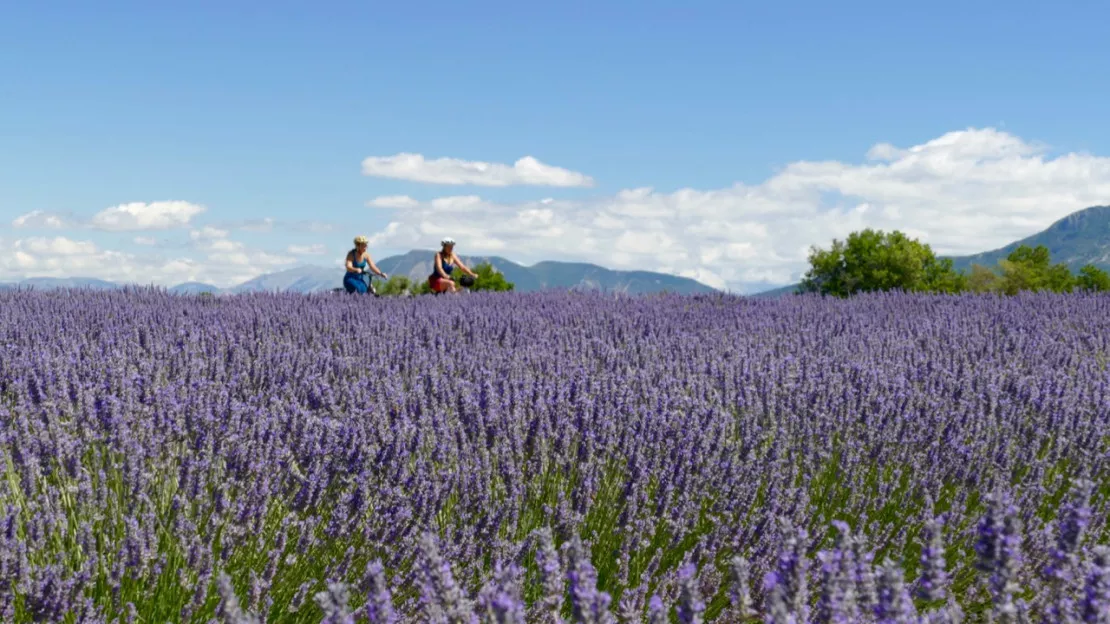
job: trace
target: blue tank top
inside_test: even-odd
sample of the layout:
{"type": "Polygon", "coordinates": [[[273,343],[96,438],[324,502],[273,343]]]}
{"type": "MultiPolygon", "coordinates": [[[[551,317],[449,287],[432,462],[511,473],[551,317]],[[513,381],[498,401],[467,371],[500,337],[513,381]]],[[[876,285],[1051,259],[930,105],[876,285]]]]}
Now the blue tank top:
{"type": "MultiPolygon", "coordinates": [[[[443,259],[441,254],[440,257],[443,270],[447,275],[451,275],[455,267],[455,265],[443,259]]],[[[435,271],[434,264],[433,266],[432,275],[430,276],[435,277],[439,274],[435,271]]]]}
{"type": "MultiPolygon", "coordinates": [[[[366,268],[368,263],[365,259],[360,260],[362,261],[357,262],[353,262],[352,265],[356,268],[362,269],[366,268]]],[[[352,253],[356,253],[358,252],[353,250],[352,253]]]]}

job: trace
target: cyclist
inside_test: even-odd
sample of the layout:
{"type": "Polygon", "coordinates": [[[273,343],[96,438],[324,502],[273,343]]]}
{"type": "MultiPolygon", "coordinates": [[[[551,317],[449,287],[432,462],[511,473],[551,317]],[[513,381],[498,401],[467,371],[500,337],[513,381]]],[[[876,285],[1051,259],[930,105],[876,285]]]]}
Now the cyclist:
{"type": "Polygon", "coordinates": [[[355,248],[348,252],[345,263],[346,271],[342,284],[348,293],[366,294],[369,289],[369,280],[364,280],[363,275],[372,272],[383,279],[388,279],[388,276],[375,265],[367,250],[368,240],[366,236],[358,235],[354,240],[355,248]]]}
{"type": "Polygon", "coordinates": [[[454,252],[455,242],[452,238],[448,237],[441,240],[441,250],[435,254],[432,273],[428,279],[429,286],[434,293],[450,292],[454,293],[458,291],[458,285],[452,280],[451,275],[457,267],[466,275],[460,280],[464,286],[472,285],[477,276],[472,270],[468,268],[454,252]]]}

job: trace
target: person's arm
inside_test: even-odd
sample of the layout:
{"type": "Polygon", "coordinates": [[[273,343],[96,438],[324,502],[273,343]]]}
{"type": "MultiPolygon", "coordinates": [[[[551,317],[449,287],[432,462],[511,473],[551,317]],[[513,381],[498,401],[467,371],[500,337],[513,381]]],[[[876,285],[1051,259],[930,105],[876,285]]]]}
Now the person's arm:
{"type": "Polygon", "coordinates": [[[472,277],[477,278],[477,276],[472,270],[467,267],[457,255],[453,253],[453,258],[456,265],[460,267],[463,271],[472,277]]]}
{"type": "Polygon", "coordinates": [[[346,268],[347,272],[355,273],[359,273],[362,271],[353,266],[354,258],[354,252],[349,252],[346,257],[346,268]]]}
{"type": "Polygon", "coordinates": [[[377,275],[383,279],[387,279],[386,274],[379,269],[374,262],[368,252],[364,256],[368,263],[368,267],[377,275]]]}
{"type": "Polygon", "coordinates": [[[442,265],[442,254],[438,253],[435,256],[434,265],[435,273],[442,279],[449,281],[451,281],[449,276],[444,272],[442,265]]]}

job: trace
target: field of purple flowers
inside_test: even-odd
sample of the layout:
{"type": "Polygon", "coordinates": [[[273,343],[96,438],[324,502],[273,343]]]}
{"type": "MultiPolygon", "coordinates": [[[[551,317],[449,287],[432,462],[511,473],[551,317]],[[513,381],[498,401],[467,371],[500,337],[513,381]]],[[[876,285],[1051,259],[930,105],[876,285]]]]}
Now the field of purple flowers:
{"type": "Polygon", "coordinates": [[[4,622],[582,622],[877,622],[1110,622],[1110,469],[1110,296],[1037,294],[1010,297],[869,295],[846,301],[804,297],[765,301],[726,297],[495,293],[399,299],[263,294],[210,298],[140,291],[0,293],[0,619],[4,622]]]}

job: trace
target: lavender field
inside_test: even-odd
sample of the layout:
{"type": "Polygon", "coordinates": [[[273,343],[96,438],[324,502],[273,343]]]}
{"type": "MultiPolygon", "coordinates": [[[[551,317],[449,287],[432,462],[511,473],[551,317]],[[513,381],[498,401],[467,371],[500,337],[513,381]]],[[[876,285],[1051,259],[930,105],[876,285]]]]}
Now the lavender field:
{"type": "Polygon", "coordinates": [[[803,297],[764,301],[725,297],[494,293],[400,299],[264,294],[209,298],[136,291],[0,293],[0,617],[3,622],[212,622],[687,622],[1110,622],[1110,469],[1110,297],[1093,295],[947,296],[866,295],[846,301],[803,297]]]}

